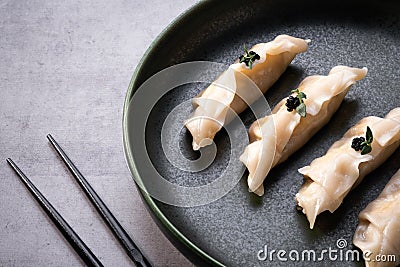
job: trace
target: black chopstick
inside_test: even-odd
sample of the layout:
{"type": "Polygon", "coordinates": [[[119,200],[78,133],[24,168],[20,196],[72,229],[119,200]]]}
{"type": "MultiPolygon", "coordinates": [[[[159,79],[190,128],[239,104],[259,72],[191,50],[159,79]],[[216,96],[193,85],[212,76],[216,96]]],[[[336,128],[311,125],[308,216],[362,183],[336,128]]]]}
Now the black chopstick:
{"type": "Polygon", "coordinates": [[[28,178],[12,160],[13,159],[8,158],[7,161],[21,179],[28,189],[39,203],[63,235],[75,250],[85,263],[89,266],[99,267],[103,265],[69,225],[57,211],[50,203],[41,193],[28,178]]]}
{"type": "Polygon", "coordinates": [[[50,134],[46,136],[61,158],[82,188],[86,194],[108,225],[117,238],[123,246],[126,252],[131,259],[137,266],[142,267],[147,267],[151,266],[151,265],[141,252],[137,246],[104,203],[77,168],[69,158],[60,146],[50,134]]]}

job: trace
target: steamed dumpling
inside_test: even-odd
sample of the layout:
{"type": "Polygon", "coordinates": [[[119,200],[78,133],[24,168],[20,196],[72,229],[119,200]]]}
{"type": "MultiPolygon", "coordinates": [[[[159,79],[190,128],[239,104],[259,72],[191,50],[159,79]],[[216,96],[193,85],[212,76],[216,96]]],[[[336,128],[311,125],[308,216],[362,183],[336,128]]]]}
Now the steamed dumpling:
{"type": "Polygon", "coordinates": [[[259,195],[264,195],[263,182],[272,167],[284,161],[293,153],[301,147],[320,129],[327,123],[338,108],[352,85],[366,76],[367,72],[366,68],[361,69],[344,66],[336,66],[331,70],[327,76],[317,75],[307,77],[299,85],[298,90],[306,95],[305,103],[307,112],[306,117],[302,117],[294,111],[288,112],[286,105],[285,107],[286,97],[273,109],[272,114],[258,120],[253,123],[249,130],[250,139],[251,143],[246,148],[240,159],[246,166],[249,172],[248,181],[249,190],[259,195]]]}
{"type": "Polygon", "coordinates": [[[359,215],[359,223],[354,235],[353,240],[354,245],[360,248],[364,253],[368,253],[369,260],[364,261],[367,267],[372,267],[397,266],[400,262],[400,177],[400,169],[390,180],[381,193],[378,198],[371,202],[359,215]],[[395,255],[395,259],[390,261],[381,262],[373,261],[377,255],[384,255],[387,257],[390,255],[395,255]]]}
{"type": "Polygon", "coordinates": [[[249,50],[258,54],[261,58],[253,63],[251,69],[244,64],[237,61],[233,64],[214,82],[191,101],[195,110],[184,124],[191,133],[193,137],[193,149],[197,150],[201,147],[211,144],[216,133],[226,124],[232,119],[228,111],[231,110],[238,114],[244,110],[259,97],[268,90],[271,86],[281,75],[297,54],[304,52],[308,49],[309,40],[305,40],[285,35],[279,35],[272,41],[268,43],[261,43],[254,46],[249,50]]]}
{"type": "Polygon", "coordinates": [[[299,169],[299,172],[304,175],[305,182],[296,195],[296,199],[298,204],[306,215],[312,230],[317,215],[326,210],[333,212],[339,207],[345,197],[351,189],[358,185],[365,176],[380,165],[396,150],[400,143],[400,108],[396,108],[392,110],[383,118],[372,116],[364,118],[346,132],[345,135],[331,146],[325,155],[312,161],[310,165],[299,169]],[[355,151],[351,146],[353,138],[361,136],[365,136],[367,125],[373,133],[372,151],[366,155],[361,155],[360,151],[355,151]]]}

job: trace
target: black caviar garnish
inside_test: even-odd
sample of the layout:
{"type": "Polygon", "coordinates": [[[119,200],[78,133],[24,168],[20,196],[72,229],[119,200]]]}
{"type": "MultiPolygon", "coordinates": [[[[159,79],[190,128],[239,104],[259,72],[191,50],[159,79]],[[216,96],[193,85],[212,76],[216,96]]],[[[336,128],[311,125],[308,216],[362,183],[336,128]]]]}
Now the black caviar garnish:
{"type": "Polygon", "coordinates": [[[245,46],[244,48],[245,52],[245,55],[243,55],[239,56],[239,62],[241,63],[245,63],[245,65],[251,69],[252,69],[252,66],[255,61],[260,59],[260,56],[256,53],[253,51],[248,51],[245,46]]]}
{"type": "Polygon", "coordinates": [[[363,147],[362,143],[365,142],[365,138],[363,137],[355,137],[357,138],[353,138],[351,147],[356,151],[361,151],[363,147]]]}
{"type": "Polygon", "coordinates": [[[291,95],[291,97],[290,95],[286,101],[286,104],[285,104],[287,108],[287,111],[291,112],[292,111],[296,109],[300,104],[300,101],[298,97],[295,97],[291,95]]]}
{"type": "Polygon", "coordinates": [[[307,98],[306,94],[298,89],[294,89],[296,90],[292,90],[291,93],[296,93],[296,97],[291,95],[287,98],[286,103],[287,110],[288,112],[292,112],[294,110],[302,117],[306,117],[306,106],[303,100],[307,98]]]}
{"type": "Polygon", "coordinates": [[[352,139],[352,142],[351,147],[356,151],[361,151],[361,155],[367,154],[371,152],[372,150],[372,146],[371,146],[373,139],[373,135],[371,130],[368,125],[367,127],[365,139],[364,137],[356,137],[352,139]]]}

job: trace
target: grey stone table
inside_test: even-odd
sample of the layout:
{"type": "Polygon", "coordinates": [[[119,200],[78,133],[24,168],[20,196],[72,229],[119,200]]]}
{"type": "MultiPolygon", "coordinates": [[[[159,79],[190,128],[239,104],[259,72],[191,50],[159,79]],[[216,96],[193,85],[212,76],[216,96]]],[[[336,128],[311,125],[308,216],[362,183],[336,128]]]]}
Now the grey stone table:
{"type": "Polygon", "coordinates": [[[197,1],[179,0],[169,1],[159,0],[141,1],[135,0],[51,1],[35,0],[22,1],[0,0],[0,206],[0,266],[82,266],[80,259],[6,163],[5,158],[11,157],[59,211],[106,266],[134,266],[131,262],[48,143],[46,136],[50,132],[62,146],[131,236],[155,266],[192,266],[166,239],[152,220],[140,198],[125,161],[122,140],[122,107],[128,84],[135,67],[151,42],[171,20],[197,1]]]}

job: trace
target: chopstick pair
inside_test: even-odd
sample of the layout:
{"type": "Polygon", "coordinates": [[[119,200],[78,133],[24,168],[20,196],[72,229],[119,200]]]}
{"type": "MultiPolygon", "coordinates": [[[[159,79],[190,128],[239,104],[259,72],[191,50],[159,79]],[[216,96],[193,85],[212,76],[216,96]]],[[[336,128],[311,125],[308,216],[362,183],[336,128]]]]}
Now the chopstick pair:
{"type": "MultiPolygon", "coordinates": [[[[102,217],[124,248],[131,260],[138,266],[143,267],[147,267],[151,265],[127,233],[114,216],[77,168],[59,145],[50,134],[47,137],[51,144],[68,168],[102,217]]],[[[99,267],[104,265],[100,261],[80,238],[67,222],[63,218],[45,197],[41,193],[14,162],[10,157],[6,160],[18,175],[29,190],[55,224],[60,231],[82,259],[88,266],[94,266],[99,267]]]]}

